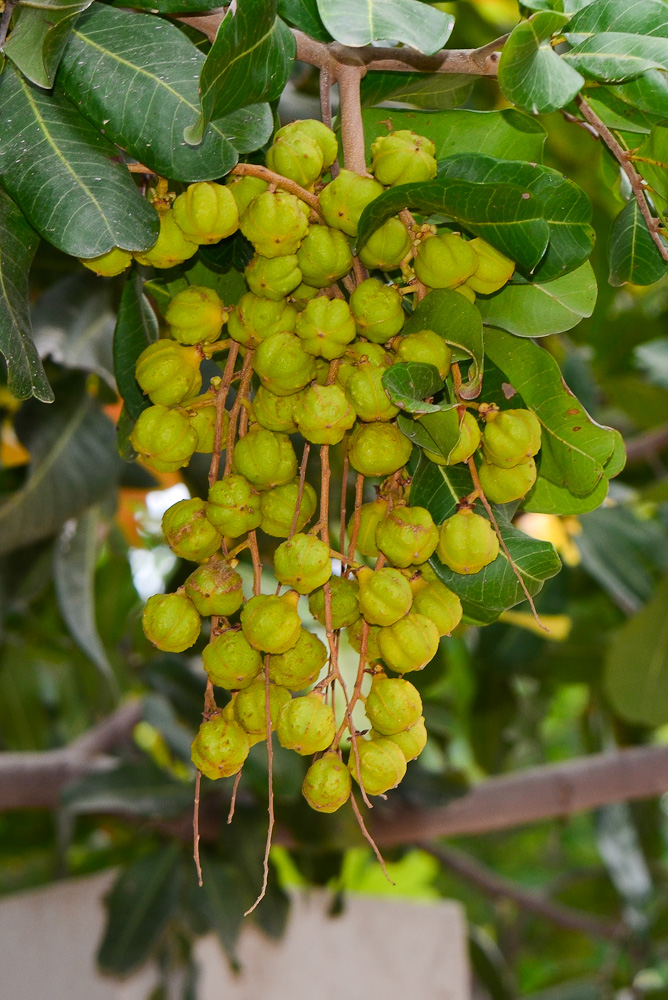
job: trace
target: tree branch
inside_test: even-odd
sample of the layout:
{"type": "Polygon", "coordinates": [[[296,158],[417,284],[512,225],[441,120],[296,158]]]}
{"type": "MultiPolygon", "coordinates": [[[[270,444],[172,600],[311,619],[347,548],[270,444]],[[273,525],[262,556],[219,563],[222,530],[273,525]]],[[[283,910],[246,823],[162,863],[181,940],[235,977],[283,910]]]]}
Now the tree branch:
{"type": "Polygon", "coordinates": [[[630,464],[646,460],[656,459],[660,453],[668,448],[668,423],[638,435],[630,439],[626,444],[627,463],[630,464]]]}

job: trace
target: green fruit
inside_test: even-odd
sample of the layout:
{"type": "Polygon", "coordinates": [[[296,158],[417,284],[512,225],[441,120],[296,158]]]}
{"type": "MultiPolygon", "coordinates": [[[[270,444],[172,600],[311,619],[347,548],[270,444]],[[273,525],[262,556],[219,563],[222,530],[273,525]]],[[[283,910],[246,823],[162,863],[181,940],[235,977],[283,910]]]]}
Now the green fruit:
{"type": "Polygon", "coordinates": [[[414,262],[415,274],[421,282],[431,288],[455,288],[465,282],[475,271],[478,265],[478,258],[471,244],[455,233],[447,232],[428,237],[420,243],[414,262]]]}
{"type": "Polygon", "coordinates": [[[297,260],[305,284],[320,288],[329,287],[349,272],[353,265],[353,257],[347,237],[339,230],[323,226],[312,226],[297,253],[297,260]]]}
{"type": "Polygon", "coordinates": [[[327,649],[318,637],[302,628],[296,644],[290,649],[283,653],[269,656],[269,671],[270,679],[275,683],[293,691],[300,691],[315,682],[328,657],[327,649]]]}
{"type": "Polygon", "coordinates": [[[228,320],[228,334],[237,342],[245,346],[256,347],[266,339],[277,334],[294,330],[297,316],[295,308],[282,299],[277,302],[249,292],[243,295],[228,320]]]}
{"type": "Polygon", "coordinates": [[[422,701],[418,690],[408,681],[402,678],[390,678],[378,674],[373,680],[372,685],[365,702],[365,712],[374,729],[383,736],[393,735],[406,729],[415,723],[422,716],[422,701]]]}
{"type": "Polygon", "coordinates": [[[357,740],[357,756],[351,748],[348,764],[349,770],[353,778],[359,782],[368,795],[380,795],[399,784],[406,772],[407,766],[406,760],[400,748],[386,737],[374,740],[357,740]]]}
{"type": "Polygon", "coordinates": [[[179,264],[193,256],[197,252],[198,244],[187,239],[174,219],[172,209],[160,213],[160,226],[158,238],[154,245],[149,249],[140,253],[133,253],[134,258],[142,265],[155,267],[160,269],[169,268],[179,264]]]}
{"type": "Polygon", "coordinates": [[[476,298],[476,294],[469,284],[470,279],[466,279],[468,280],[454,289],[454,290],[472,304],[475,304],[476,298]]]}
{"type": "Polygon", "coordinates": [[[477,573],[496,559],[499,553],[499,540],[490,522],[485,518],[473,512],[467,508],[463,508],[444,522],[440,528],[437,554],[440,560],[454,572],[462,574],[470,574],[477,573]]]}
{"type": "MultiPolygon", "coordinates": [[[[390,740],[400,748],[407,762],[417,758],[425,748],[427,740],[427,732],[424,721],[424,717],[420,717],[414,724],[403,731],[388,737],[382,737],[390,740]]],[[[375,735],[372,730],[371,738],[376,739],[375,735]]]]}
{"type": "Polygon", "coordinates": [[[350,308],[359,334],[374,343],[385,343],[400,332],[405,322],[405,315],[402,305],[402,298],[394,285],[386,285],[374,278],[369,278],[361,283],[353,292],[350,299],[350,308]]]}
{"type": "Polygon", "coordinates": [[[302,283],[294,290],[290,296],[290,300],[300,312],[305,309],[309,302],[313,299],[322,295],[321,291],[311,286],[302,283]]]}
{"type": "Polygon", "coordinates": [[[376,532],[376,543],[392,565],[402,568],[423,563],[432,556],[439,542],[439,532],[428,510],[417,506],[408,507],[396,505],[378,525],[376,532]]]}
{"type": "Polygon", "coordinates": [[[239,227],[239,214],[235,200],[229,188],[211,181],[201,181],[189,185],[185,191],[175,199],[172,210],[174,219],[186,238],[199,245],[216,243],[234,233],[239,227]]]}
{"type": "Polygon", "coordinates": [[[300,594],[306,594],[323,585],[331,577],[331,559],[328,545],[313,535],[298,533],[277,547],[274,557],[274,572],[277,580],[282,584],[290,587],[300,594]]]}
{"type": "Polygon", "coordinates": [[[202,652],[204,669],[213,684],[228,690],[238,690],[248,686],[261,671],[263,663],[261,654],[249,644],[240,631],[228,630],[212,639],[202,652]]]}
{"type": "Polygon", "coordinates": [[[371,146],[372,163],[371,169],[378,181],[388,186],[426,181],[436,178],[437,166],[435,155],[435,147],[432,141],[409,130],[400,130],[378,138],[371,146]]]}
{"type": "Polygon", "coordinates": [[[238,440],[234,448],[233,461],[233,472],[243,476],[256,488],[264,490],[289,483],[297,474],[297,459],[288,435],[272,433],[260,427],[253,427],[246,435],[238,440]]]}
{"type": "Polygon", "coordinates": [[[295,521],[295,514],[299,497],[299,479],[292,482],[272,489],[262,493],[260,503],[262,518],[260,526],[263,531],[270,536],[287,538],[293,529],[294,520],[294,531],[300,532],[314,515],[317,505],[317,498],[314,488],[308,483],[304,483],[298,517],[295,521]]]}
{"type": "Polygon", "coordinates": [[[410,457],[412,449],[411,441],[404,436],[396,424],[384,422],[378,423],[360,423],[351,435],[349,453],[350,464],[358,472],[367,477],[385,477],[403,467],[410,457]]]}
{"type": "Polygon", "coordinates": [[[200,372],[201,356],[195,347],[186,347],[169,340],[162,339],[151,344],[140,354],[136,364],[135,376],[138,383],[154,404],[161,404],[167,406],[177,405],[190,396],[196,395],[200,391],[202,380],[200,372]]]}
{"type": "Polygon", "coordinates": [[[359,341],[349,345],[340,362],[337,373],[337,381],[345,390],[350,379],[362,364],[369,364],[384,369],[390,366],[392,362],[392,356],[381,345],[364,341],[359,341]]]}
{"type": "Polygon", "coordinates": [[[254,245],[256,252],[266,257],[275,257],[295,254],[309,227],[308,220],[303,211],[299,199],[292,195],[281,191],[267,191],[255,197],[241,217],[241,232],[254,245]]]}
{"type": "Polygon", "coordinates": [[[186,580],[184,586],[186,593],[201,616],[218,616],[227,617],[235,613],[241,606],[244,600],[242,578],[225,560],[216,560],[199,566],[186,580]]]}
{"type": "Polygon", "coordinates": [[[335,180],[325,186],[320,195],[320,208],[327,224],[333,228],[341,230],[350,236],[356,236],[359,220],[365,207],[383,192],[383,187],[377,181],[363,177],[348,170],[341,170],[335,180]]]}
{"type": "MultiPolygon", "coordinates": [[[[376,626],[367,626],[367,635],[366,658],[367,662],[380,659],[380,648],[378,644],[378,637],[380,633],[380,627],[376,626]]],[[[361,652],[361,647],[362,631],[364,623],[361,618],[355,623],[346,629],[346,634],[350,645],[359,655],[361,652]]]]}
{"type": "Polygon", "coordinates": [[[480,238],[475,238],[468,243],[474,250],[478,258],[477,269],[467,280],[466,284],[475,292],[482,294],[491,294],[503,287],[512,276],[515,269],[515,263],[489,244],[480,238]]]}
{"type": "Polygon", "coordinates": [[[411,237],[404,224],[399,218],[392,217],[372,233],[359,252],[359,259],[367,268],[388,271],[398,268],[408,256],[412,248],[411,237]]]}
{"type": "Polygon", "coordinates": [[[307,772],[302,787],[302,793],[310,807],[316,811],[328,814],[336,811],[348,800],[351,790],[351,777],[348,769],[334,752],[329,752],[319,759],[312,763],[307,772]]]}
{"type": "Polygon", "coordinates": [[[181,558],[191,561],[201,561],[210,557],[220,548],[222,537],[207,517],[207,504],[198,497],[180,501],[168,508],[162,519],[162,528],[166,541],[174,553],[181,558]]]}
{"type": "Polygon", "coordinates": [[[276,134],[277,140],[287,136],[305,135],[318,145],[323,157],[323,168],[327,170],[338,156],[338,142],[334,132],[317,119],[295,120],[278,130],[276,134]]]}
{"type": "Polygon", "coordinates": [[[493,503],[503,504],[523,498],[535,484],[537,476],[535,460],[531,458],[524,462],[511,468],[503,468],[483,460],[478,470],[480,484],[487,499],[493,503]]]}
{"type": "Polygon", "coordinates": [[[381,628],[378,638],[380,653],[387,667],[400,674],[411,671],[423,669],[434,657],[438,649],[440,637],[436,625],[428,618],[421,614],[412,612],[388,627],[381,628]]]}
{"type": "Polygon", "coordinates": [[[247,734],[240,725],[219,715],[203,722],[191,746],[191,758],[196,768],[205,776],[213,780],[238,774],[248,755],[250,745],[247,734]]]}
{"type": "Polygon", "coordinates": [[[237,206],[238,212],[240,218],[254,199],[259,195],[267,191],[269,186],[267,181],[261,179],[261,178],[248,175],[244,176],[233,175],[229,175],[225,183],[232,195],[237,206]]]}
{"type": "Polygon", "coordinates": [[[481,438],[480,428],[473,414],[467,410],[461,422],[459,438],[447,458],[442,455],[425,450],[425,455],[437,464],[451,466],[468,460],[478,448],[481,438]]]}
{"type": "Polygon", "coordinates": [[[158,404],[142,411],[130,435],[130,440],[133,447],[149,467],[159,472],[171,472],[187,465],[197,446],[197,433],[191,426],[185,413],[181,410],[169,409],[165,406],[158,404]]]}
{"type": "MultiPolygon", "coordinates": [[[[267,727],[266,708],[267,702],[265,680],[263,676],[256,678],[247,686],[238,692],[234,700],[234,712],[237,722],[247,733],[264,737],[267,735],[267,727]]],[[[269,690],[269,706],[272,728],[275,728],[282,709],[291,699],[290,693],[287,689],[270,683],[269,690]]]]}
{"type": "Polygon", "coordinates": [[[396,349],[398,360],[402,362],[415,362],[432,364],[437,368],[441,378],[445,379],[449,373],[451,361],[451,350],[443,338],[433,331],[429,330],[424,330],[402,337],[396,349]]]}
{"type": "Polygon", "coordinates": [[[252,408],[252,415],[255,421],[268,430],[282,433],[291,434],[297,432],[297,426],[294,420],[294,406],[303,399],[306,389],[287,396],[279,396],[264,387],[260,386],[253,399],[252,408]]]}
{"type": "Polygon", "coordinates": [[[342,356],[345,352],[347,346],[356,336],[355,324],[347,302],[337,298],[330,300],[323,296],[311,300],[297,318],[296,331],[306,352],[311,355],[323,357],[329,361],[342,356]]]}
{"type": "MultiPolygon", "coordinates": [[[[356,551],[364,556],[371,557],[378,557],[379,551],[376,542],[376,531],[378,526],[386,516],[388,505],[387,500],[379,497],[375,501],[361,505],[359,527],[356,545],[356,551]]],[[[347,527],[347,533],[349,540],[352,536],[354,516],[349,519],[347,527]]]]}
{"type": "Polygon", "coordinates": [[[288,396],[297,392],[314,379],[315,373],[315,364],[312,355],[305,351],[300,338],[291,333],[278,333],[261,342],[253,358],[253,368],[265,388],[277,395],[288,396]]]}
{"type": "Polygon", "coordinates": [[[385,421],[391,420],[398,414],[399,410],[391,401],[382,383],[383,377],[386,369],[367,363],[359,366],[347,380],[345,394],[358,417],[364,422],[385,421]]]}
{"type": "Polygon", "coordinates": [[[285,652],[296,644],[301,633],[301,623],[296,607],[299,596],[295,593],[289,593],[280,597],[273,595],[259,595],[250,599],[241,612],[241,622],[243,634],[251,646],[261,651],[273,654],[285,652]]]}
{"type": "Polygon", "coordinates": [[[435,625],[440,635],[450,635],[453,630],[459,623],[462,617],[462,606],[459,597],[437,579],[429,581],[420,576],[417,581],[412,582],[413,596],[412,610],[430,619],[435,625]]]}
{"type": "Polygon", "coordinates": [[[142,615],[142,624],[144,633],[151,643],[163,651],[181,652],[193,645],[199,637],[201,626],[201,619],[195,607],[187,596],[180,594],[158,594],[148,599],[142,615]]]}
{"type": "MultiPolygon", "coordinates": [[[[337,576],[331,576],[329,583],[331,598],[331,629],[335,631],[353,624],[360,618],[360,611],[358,599],[359,587],[357,581],[337,576]]],[[[327,626],[325,611],[325,596],[323,587],[311,592],[309,599],[309,609],[314,618],[325,627],[327,626]]]]}
{"type": "Polygon", "coordinates": [[[399,570],[392,567],[384,567],[376,571],[364,566],[357,574],[359,586],[359,604],[361,613],[370,624],[385,626],[391,625],[408,613],[412,603],[412,593],[409,582],[399,570]]]}
{"type": "Polygon", "coordinates": [[[483,450],[486,461],[503,468],[510,468],[529,461],[539,451],[541,444],[541,426],[539,420],[532,411],[525,409],[512,409],[500,411],[491,408],[485,415],[486,424],[482,437],[483,450]]]}
{"type": "Polygon", "coordinates": [[[104,253],[93,258],[79,258],[80,263],[85,267],[104,277],[113,277],[125,271],[131,265],[133,256],[130,251],[117,247],[112,247],[112,249],[104,253]]]}
{"type": "Polygon", "coordinates": [[[264,297],[276,302],[281,301],[298,287],[302,280],[302,273],[298,265],[298,257],[294,254],[272,258],[256,256],[251,260],[245,269],[244,274],[251,292],[258,296],[264,297]]]}
{"type": "Polygon", "coordinates": [[[311,443],[333,445],[338,444],[355,422],[356,415],[341,388],[337,385],[321,386],[316,384],[310,387],[295,407],[294,416],[299,431],[303,438],[311,443]]]}
{"type": "MultiPolygon", "coordinates": [[[[212,394],[210,405],[191,407],[187,409],[190,423],[197,433],[198,439],[195,451],[199,453],[210,454],[214,452],[217,416],[216,405],[212,394]]],[[[221,446],[224,450],[229,424],[229,414],[223,410],[221,424],[221,446]]],[[[203,398],[199,397],[198,402],[203,398]]]]}
{"type": "Polygon", "coordinates": [[[222,535],[234,538],[258,527],[261,520],[260,495],[242,475],[228,475],[224,479],[213,484],[209,489],[208,502],[205,509],[207,519],[222,535]]]}
{"type": "Polygon", "coordinates": [[[288,749],[295,750],[299,755],[307,756],[326,750],[331,744],[336,733],[336,723],[332,708],[324,703],[321,695],[313,692],[306,695],[297,697],[284,705],[278,718],[276,729],[278,739],[281,745],[288,749]]]}
{"type": "Polygon", "coordinates": [[[317,180],[323,170],[323,156],[319,145],[303,133],[294,132],[277,138],[266,153],[266,163],[268,168],[282,176],[293,180],[303,187],[307,188],[317,180]]]}
{"type": "Polygon", "coordinates": [[[188,345],[212,343],[219,339],[226,317],[223,302],[214,290],[206,287],[192,285],[173,296],[165,314],[165,317],[170,327],[170,333],[177,342],[188,345]]]}

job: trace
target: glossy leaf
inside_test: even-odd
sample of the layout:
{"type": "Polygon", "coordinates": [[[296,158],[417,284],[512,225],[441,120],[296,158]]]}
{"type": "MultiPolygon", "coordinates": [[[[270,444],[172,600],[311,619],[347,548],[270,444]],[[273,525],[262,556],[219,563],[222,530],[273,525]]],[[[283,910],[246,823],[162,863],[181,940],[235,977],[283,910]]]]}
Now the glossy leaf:
{"type": "Polygon", "coordinates": [[[39,242],[39,236],[28,223],[21,211],[4,190],[0,187],[0,229],[2,236],[0,247],[0,350],[6,359],[9,391],[18,399],[24,399],[33,395],[44,402],[52,402],[54,397],[32,338],[28,292],[28,282],[29,270],[39,242]]]}
{"type": "Polygon", "coordinates": [[[140,389],[135,379],[135,371],[137,359],[144,349],[158,337],[158,324],[155,314],[143,292],[143,284],[139,274],[133,274],[126,281],[121,298],[113,339],[114,371],[119,392],[131,417],[136,420],[142,411],[149,406],[150,402],[140,389]]]}
{"type": "Polygon", "coordinates": [[[192,800],[192,787],[171,777],[147,758],[140,761],[123,762],[114,768],[90,774],[66,789],[61,796],[63,806],[70,812],[78,814],[104,813],[109,814],[122,814],[152,818],[169,818],[181,815],[188,810],[192,800]]]}
{"type": "Polygon", "coordinates": [[[8,64],[0,79],[0,127],[3,133],[3,144],[0,150],[0,176],[5,187],[37,231],[59,249],[73,256],[91,258],[106,252],[115,246],[137,251],[147,249],[156,241],[159,225],[157,214],[147,200],[141,196],[126,168],[117,162],[117,150],[63,96],[44,92],[19,76],[8,64]]]}
{"type": "Polygon", "coordinates": [[[318,8],[317,0],[278,0],[278,15],[289,24],[316,40],[327,43],[332,41],[332,37],[323,24],[318,8]]]}
{"type": "MultiPolygon", "coordinates": [[[[200,12],[215,11],[220,10],[220,0],[133,0],[132,5],[133,9],[145,10],[162,14],[195,14],[200,12]]],[[[113,6],[127,7],[127,0],[113,0],[113,6]]]]}
{"type": "Polygon", "coordinates": [[[410,0],[317,0],[320,16],[325,26],[335,40],[345,45],[359,47],[383,40],[397,40],[427,55],[433,54],[443,48],[451,33],[455,18],[450,14],[410,0]]]}
{"type": "Polygon", "coordinates": [[[608,248],[608,259],[610,270],[609,284],[620,286],[628,282],[639,285],[651,285],[666,273],[666,264],[650,234],[636,199],[632,198],[615,220],[611,230],[608,248]]]}
{"type": "Polygon", "coordinates": [[[565,516],[573,516],[587,513],[599,507],[605,501],[608,491],[608,479],[603,476],[592,491],[582,496],[574,494],[564,486],[559,486],[539,474],[534,486],[522,503],[522,511],[565,516]]]}
{"type": "Polygon", "coordinates": [[[665,73],[659,70],[650,70],[625,83],[604,88],[604,92],[609,91],[616,97],[635,110],[663,118],[668,117],[668,80],[665,73]]]}
{"type": "Polygon", "coordinates": [[[405,102],[420,108],[438,109],[438,110],[455,108],[464,103],[470,94],[473,82],[471,77],[463,74],[386,72],[374,71],[363,78],[361,88],[362,107],[366,108],[389,100],[405,102]]]}
{"type": "Polygon", "coordinates": [[[557,54],[551,46],[551,36],[562,28],[568,19],[566,15],[556,12],[542,11],[516,26],[502,49],[498,70],[499,84],[504,96],[516,106],[536,114],[554,111],[567,105],[584,85],[584,78],[557,54]]]}
{"type": "Polygon", "coordinates": [[[415,445],[424,450],[441,456],[448,460],[460,437],[460,415],[455,406],[449,406],[435,412],[425,413],[418,418],[413,419],[400,414],[397,419],[398,425],[402,431],[415,445]]]}
{"type": "Polygon", "coordinates": [[[467,377],[461,386],[461,393],[464,398],[473,399],[479,394],[482,383],[484,364],[482,323],[479,310],[457,292],[446,289],[434,289],[422,300],[407,321],[403,330],[404,335],[428,329],[438,333],[453,348],[453,359],[457,361],[467,359],[472,361],[467,377]]]}
{"type": "Polygon", "coordinates": [[[668,70],[668,38],[611,32],[592,35],[576,46],[563,57],[563,61],[569,66],[590,78],[603,82],[619,82],[631,79],[648,70],[659,69],[668,70]]]}
{"type": "Polygon", "coordinates": [[[384,388],[394,405],[409,413],[434,413],[440,410],[442,406],[424,401],[443,389],[444,383],[435,365],[410,362],[393,364],[383,375],[382,382],[384,388]]]}
{"type": "Polygon", "coordinates": [[[575,44],[586,36],[609,32],[626,33],[653,36],[668,37],[668,12],[664,3],[659,0],[638,0],[630,6],[625,0],[594,0],[576,13],[568,24],[568,29],[565,35],[571,44],[575,44]]]}
{"type": "Polygon", "coordinates": [[[652,199],[659,197],[662,206],[668,205],[668,127],[655,125],[650,133],[633,152],[634,165],[650,186],[652,199]]]}
{"type": "Polygon", "coordinates": [[[52,87],[59,63],[77,18],[81,12],[90,6],[93,0],[53,0],[45,5],[37,3],[18,6],[14,13],[12,32],[4,48],[4,52],[27,78],[39,86],[47,89],[52,87]]]}
{"type": "Polygon", "coordinates": [[[591,264],[587,262],[567,275],[544,282],[527,282],[518,276],[497,293],[489,297],[478,297],[477,302],[485,324],[498,326],[521,337],[542,337],[568,330],[593,313],[597,295],[596,279],[591,264]]]}

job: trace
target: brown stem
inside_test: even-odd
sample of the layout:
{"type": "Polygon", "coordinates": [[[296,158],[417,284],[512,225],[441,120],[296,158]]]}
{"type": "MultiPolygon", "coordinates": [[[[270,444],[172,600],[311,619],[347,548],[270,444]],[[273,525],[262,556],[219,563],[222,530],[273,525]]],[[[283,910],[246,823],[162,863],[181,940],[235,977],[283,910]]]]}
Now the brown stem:
{"type": "Polygon", "coordinates": [[[308,460],[310,452],[310,442],[305,442],[300,468],[297,502],[296,508],[290,528],[289,538],[292,538],[296,530],[302,503],[308,460]]]}
{"type": "Polygon", "coordinates": [[[662,452],[668,448],[668,424],[666,424],[631,438],[626,445],[627,462],[630,464],[645,460],[650,461],[655,460],[662,452]]]}
{"type": "MultiPolygon", "coordinates": [[[[341,483],[340,517],[339,542],[339,546],[343,553],[345,549],[346,512],[349,469],[349,456],[347,446],[343,458],[343,463],[341,483]]],[[[342,577],[346,575],[347,561],[347,555],[341,560],[341,573],[342,577]]]]}
{"type": "Polygon", "coordinates": [[[195,785],[195,793],[193,815],[193,855],[196,869],[199,888],[203,886],[203,878],[200,857],[200,829],[199,822],[201,781],[202,775],[198,769],[196,776],[195,785]]]}
{"type": "Polygon", "coordinates": [[[236,775],[234,783],[227,820],[229,826],[232,822],[235,812],[238,790],[242,774],[243,766],[236,775]]]}
{"type": "Polygon", "coordinates": [[[248,348],[240,374],[240,383],[236,398],[230,412],[226,448],[226,459],[224,471],[224,477],[228,476],[231,472],[235,437],[238,417],[244,400],[248,395],[252,372],[253,351],[248,348]]]}
{"type": "Polygon", "coordinates": [[[339,86],[340,104],[341,135],[345,168],[364,176],[368,176],[366,168],[364,134],[361,105],[360,88],[361,80],[367,69],[362,65],[345,63],[338,63],[336,67],[336,78],[339,86]]]}
{"type": "Polygon", "coordinates": [[[269,666],[269,654],[265,658],[265,713],[267,733],[268,773],[268,827],[263,864],[263,880],[260,892],[254,903],[245,911],[244,916],[250,915],[256,908],[265,896],[267,891],[269,875],[269,859],[275,821],[273,787],[273,753],[269,666]]]}
{"type": "Polygon", "coordinates": [[[348,564],[352,564],[354,560],[361,519],[361,508],[363,503],[364,477],[362,474],[358,473],[356,477],[355,488],[355,502],[352,525],[350,540],[348,550],[348,564]]]}
{"type": "Polygon", "coordinates": [[[240,345],[236,342],[231,343],[222,381],[216,394],[216,420],[214,444],[208,479],[209,488],[215,483],[219,474],[220,459],[222,452],[222,429],[225,406],[234,371],[240,345]]]}
{"type": "Polygon", "coordinates": [[[253,568],[253,590],[254,596],[259,596],[261,592],[261,581],[262,567],[258,544],[256,531],[254,530],[248,533],[248,542],[253,568]]]}
{"type": "Polygon", "coordinates": [[[365,824],[355,797],[351,791],[350,799],[353,811],[361,831],[363,835],[371,847],[380,865],[385,877],[392,885],[396,884],[390,877],[387,871],[384,859],[374,839],[368,830],[365,824]]]}
{"type": "Polygon", "coordinates": [[[231,174],[242,175],[251,175],[265,180],[271,185],[282,188],[294,195],[309,205],[321,219],[318,197],[304,188],[294,181],[270,170],[264,166],[257,164],[239,163],[231,170],[231,174]]]}

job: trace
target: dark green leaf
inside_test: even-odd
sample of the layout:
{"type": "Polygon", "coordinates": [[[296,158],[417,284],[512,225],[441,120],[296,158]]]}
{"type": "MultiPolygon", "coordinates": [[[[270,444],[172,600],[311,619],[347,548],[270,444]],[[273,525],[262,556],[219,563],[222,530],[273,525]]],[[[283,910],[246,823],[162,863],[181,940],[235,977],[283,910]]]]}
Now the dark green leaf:
{"type": "MultiPolygon", "coordinates": [[[[590,106],[606,125],[613,130],[623,130],[629,133],[633,132],[645,135],[650,132],[655,122],[655,117],[642,112],[612,91],[616,89],[620,89],[628,85],[624,84],[616,88],[609,86],[602,86],[595,89],[593,93],[588,92],[587,99],[590,106]]],[[[576,112],[578,107],[573,106],[576,112]]]]}
{"type": "Polygon", "coordinates": [[[536,114],[557,110],[567,105],[584,85],[584,78],[560,57],[550,45],[551,36],[562,28],[569,18],[565,15],[557,12],[544,11],[535,14],[515,27],[502,50],[498,68],[499,84],[505,97],[519,107],[536,114]]]}
{"type": "Polygon", "coordinates": [[[457,107],[466,101],[471,91],[473,82],[471,77],[465,74],[384,72],[376,71],[366,75],[363,79],[361,89],[362,106],[366,108],[389,100],[404,102],[421,108],[438,109],[449,109],[457,107]]]}
{"type": "Polygon", "coordinates": [[[52,0],[47,4],[21,5],[15,10],[12,32],[4,48],[4,52],[27,78],[37,85],[47,89],[52,87],[58,66],[71,32],[80,13],[90,6],[93,0],[52,0]]]}
{"type": "Polygon", "coordinates": [[[244,918],[244,911],[253,902],[248,897],[248,888],[243,876],[236,865],[223,863],[212,857],[203,855],[202,862],[203,888],[210,916],[210,921],[217,934],[223,948],[230,959],[236,963],[236,945],[244,918]]]}
{"type": "Polygon", "coordinates": [[[216,244],[200,246],[198,253],[199,259],[214,272],[226,273],[232,270],[242,271],[254,256],[254,249],[251,243],[245,238],[241,232],[238,232],[216,244]]]}
{"type": "Polygon", "coordinates": [[[663,207],[668,203],[668,128],[656,124],[650,133],[633,152],[634,165],[651,187],[652,198],[658,196],[663,207]]]}
{"type": "Polygon", "coordinates": [[[461,393],[464,398],[471,399],[479,395],[484,368],[483,337],[482,323],[479,311],[461,295],[455,291],[444,289],[434,289],[419,304],[405,324],[403,333],[408,334],[428,329],[440,335],[453,348],[453,360],[458,361],[465,359],[472,361],[467,378],[462,384],[461,393]]]}
{"type": "Polygon", "coordinates": [[[591,316],[596,302],[597,288],[594,272],[588,261],[580,267],[561,277],[545,282],[527,282],[519,276],[493,296],[478,298],[477,303],[485,324],[499,326],[521,337],[540,337],[562,332],[575,327],[583,317],[591,316]]]}
{"type": "Polygon", "coordinates": [[[410,362],[394,364],[383,375],[382,384],[394,405],[409,413],[434,413],[442,409],[441,405],[423,402],[429,397],[434,395],[443,389],[444,383],[435,365],[410,362]]]}
{"type": "Polygon", "coordinates": [[[61,798],[63,806],[73,813],[82,814],[101,813],[134,815],[153,819],[175,817],[187,812],[192,802],[193,790],[191,785],[175,780],[148,759],[122,763],[115,768],[90,774],[64,791],[61,798]]]}
{"type": "Polygon", "coordinates": [[[425,5],[418,5],[412,0],[317,0],[319,12],[325,26],[336,41],[354,47],[363,46],[379,40],[398,40],[425,54],[432,54],[443,48],[450,35],[455,22],[452,15],[425,5]]]}
{"type": "Polygon", "coordinates": [[[25,399],[32,395],[44,402],[52,402],[54,397],[32,338],[28,294],[28,278],[30,266],[39,242],[37,234],[28,223],[18,207],[4,190],[0,187],[0,229],[2,236],[0,247],[0,350],[6,359],[9,390],[17,399],[25,399]]]}
{"type": "Polygon", "coordinates": [[[625,33],[652,36],[668,37],[668,12],[664,3],[659,0],[638,0],[630,6],[625,0],[593,0],[593,2],[579,10],[570,21],[566,35],[571,44],[575,44],[587,36],[607,32],[625,33]]]}
{"type": "Polygon", "coordinates": [[[665,73],[659,70],[650,70],[623,84],[606,87],[603,91],[609,91],[632,109],[663,118],[668,118],[668,80],[665,73]]]}
{"type": "Polygon", "coordinates": [[[416,445],[426,451],[440,455],[447,460],[450,456],[460,437],[460,419],[459,412],[454,406],[436,413],[428,413],[417,419],[411,419],[399,414],[398,424],[403,433],[416,445]]]}
{"type": "Polygon", "coordinates": [[[586,39],[561,58],[562,62],[591,78],[603,82],[620,82],[631,79],[648,70],[659,69],[668,70],[668,38],[647,36],[614,32],[605,32],[586,39]]]}
{"type": "Polygon", "coordinates": [[[611,230],[608,248],[608,259],[610,270],[609,282],[614,286],[620,286],[628,282],[639,285],[651,285],[666,273],[666,264],[650,234],[636,199],[632,198],[615,220],[611,230]]]}
{"type": "Polygon", "coordinates": [[[158,338],[157,318],[143,292],[142,278],[136,272],[127,279],[122,293],[113,340],[114,369],[119,392],[123,399],[129,415],[136,420],[140,414],[150,403],[139,387],[135,379],[135,370],[138,357],[149,344],[158,338]]]}
{"type": "Polygon", "coordinates": [[[158,215],[148,201],[141,196],[126,168],[115,161],[118,151],[66,99],[57,94],[46,93],[23,80],[9,64],[0,78],[0,126],[3,132],[3,145],[0,151],[0,172],[3,184],[37,231],[60,249],[74,256],[88,258],[98,256],[116,246],[135,251],[145,250],[155,242],[159,227],[158,215]]]}
{"type": "MultiPolygon", "coordinates": [[[[132,0],[132,8],[165,14],[195,14],[201,12],[220,10],[221,6],[220,0],[132,0]]],[[[113,0],[114,6],[127,7],[127,0],[113,0]]]]}
{"type": "Polygon", "coordinates": [[[278,0],[278,12],[281,18],[294,27],[302,31],[313,39],[326,43],[332,41],[332,37],[325,27],[319,14],[317,0],[278,0]]]}

